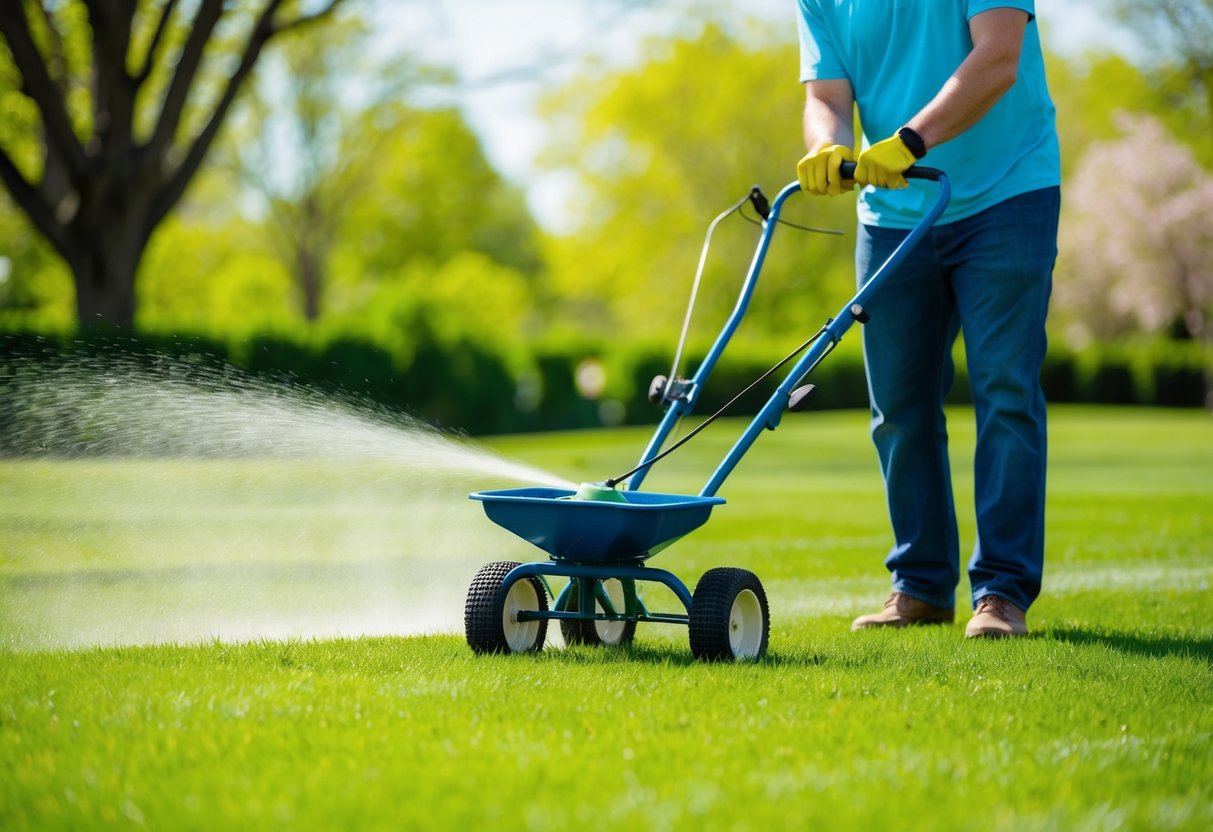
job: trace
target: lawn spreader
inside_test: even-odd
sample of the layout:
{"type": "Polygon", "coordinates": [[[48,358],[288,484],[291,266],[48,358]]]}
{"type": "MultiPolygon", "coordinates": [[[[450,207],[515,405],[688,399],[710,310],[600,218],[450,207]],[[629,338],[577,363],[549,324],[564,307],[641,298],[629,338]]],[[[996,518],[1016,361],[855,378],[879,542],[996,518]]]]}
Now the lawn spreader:
{"type": "Polygon", "coordinates": [[[548,553],[549,560],[524,563],[500,561],[487,564],[474,576],[465,603],[465,627],[467,642],[476,653],[522,653],[542,650],[549,620],[559,621],[566,644],[616,645],[631,642],[639,622],[687,625],[692,655],[703,660],[753,660],[765,654],[769,633],[769,608],[759,577],[746,569],[715,567],[702,575],[693,592],[673,573],[646,565],[646,561],[707,521],[713,508],[725,502],[716,492],[763,430],[775,430],[785,409],[797,412],[808,408],[815,388],[805,381],[854,323],[868,321],[867,304],[882,283],[941,216],[950,198],[950,184],[942,171],[915,166],[905,176],[939,183],[938,200],[882,266],[822,328],[727,404],[666,450],[661,449],[677,423],[692,411],[709,376],[746,313],[785,201],[801,188],[791,182],[769,203],[757,187],[710,225],[686,316],[689,321],[712,232],[720,219],[748,202],[762,218],[762,233],[733,310],[691,379],[677,375],[687,329],[685,325],[670,375],[654,378],[648,397],[667,409],[635,468],[617,477],[572,489],[529,487],[474,492],[469,498],[480,501],[489,519],[548,553]],[[793,366],[697,495],[646,492],[639,490],[650,467],[696,435],[749,390],[794,360],[793,366]],[[667,586],[684,608],[683,612],[653,612],[640,599],[636,586],[646,581],[667,586]],[[552,593],[548,578],[568,579],[559,593],[552,593]]]}

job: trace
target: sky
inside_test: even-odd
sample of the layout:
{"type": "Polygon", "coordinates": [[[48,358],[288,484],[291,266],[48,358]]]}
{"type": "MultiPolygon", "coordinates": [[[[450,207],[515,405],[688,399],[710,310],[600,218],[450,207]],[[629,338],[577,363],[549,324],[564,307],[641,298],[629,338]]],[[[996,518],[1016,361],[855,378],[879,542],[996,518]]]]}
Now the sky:
{"type": "MultiPolygon", "coordinates": [[[[572,184],[568,178],[539,171],[534,157],[545,144],[544,125],[535,114],[536,101],[544,89],[571,76],[584,59],[594,56],[624,67],[639,57],[641,44],[647,35],[674,32],[702,2],[623,0],[388,0],[380,4],[375,22],[383,33],[385,46],[453,67],[464,83],[456,101],[482,139],[488,159],[509,179],[522,187],[539,223],[556,232],[568,228],[563,212],[572,184]]],[[[1046,48],[1067,55],[1096,49],[1132,51],[1131,39],[1098,12],[1107,0],[1036,0],[1036,10],[1046,48]]],[[[722,0],[714,6],[775,22],[788,20],[788,39],[794,39],[795,0],[722,0]]]]}

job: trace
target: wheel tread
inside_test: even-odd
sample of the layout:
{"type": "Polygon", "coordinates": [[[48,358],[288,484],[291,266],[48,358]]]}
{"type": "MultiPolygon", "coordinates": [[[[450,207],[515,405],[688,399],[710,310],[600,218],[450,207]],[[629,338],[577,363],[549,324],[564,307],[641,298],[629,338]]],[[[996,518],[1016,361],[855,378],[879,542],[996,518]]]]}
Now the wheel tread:
{"type": "Polygon", "coordinates": [[[729,624],[734,599],[744,590],[749,589],[758,597],[762,612],[762,635],[757,658],[765,653],[769,637],[769,612],[767,599],[761,583],[755,574],[747,570],[731,567],[718,567],[707,571],[699,580],[693,594],[688,628],[691,650],[696,658],[712,661],[730,661],[735,659],[730,641],[729,624]]]}
{"type": "MultiPolygon", "coordinates": [[[[512,570],[522,564],[512,561],[500,561],[487,564],[476,573],[469,588],[465,605],[465,633],[467,641],[472,650],[477,653],[511,653],[502,624],[502,612],[507,588],[503,586],[504,579],[512,570]]],[[[547,611],[547,594],[543,582],[536,577],[529,577],[521,580],[530,580],[535,588],[541,610],[547,611]]],[[[541,620],[535,645],[530,649],[536,651],[542,649],[546,637],[547,620],[541,620]]]]}

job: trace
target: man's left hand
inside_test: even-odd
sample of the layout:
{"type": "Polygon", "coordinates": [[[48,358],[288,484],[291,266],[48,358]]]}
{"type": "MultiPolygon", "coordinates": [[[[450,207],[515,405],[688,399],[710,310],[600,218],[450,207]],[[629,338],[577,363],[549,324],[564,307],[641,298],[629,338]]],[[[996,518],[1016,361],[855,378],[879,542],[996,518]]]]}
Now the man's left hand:
{"type": "Polygon", "coordinates": [[[906,188],[908,183],[902,174],[918,160],[899,136],[895,135],[876,144],[861,152],[858,158],[854,175],[855,181],[861,185],[872,185],[879,188],[898,189],[906,188]]]}

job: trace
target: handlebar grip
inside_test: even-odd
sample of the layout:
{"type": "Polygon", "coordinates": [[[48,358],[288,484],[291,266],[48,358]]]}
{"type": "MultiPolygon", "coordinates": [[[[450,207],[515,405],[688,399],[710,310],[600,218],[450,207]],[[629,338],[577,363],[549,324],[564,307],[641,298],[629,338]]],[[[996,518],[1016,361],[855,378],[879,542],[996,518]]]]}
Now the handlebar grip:
{"type": "MultiPolygon", "coordinates": [[[[902,172],[905,179],[920,179],[934,181],[938,181],[943,174],[941,170],[930,167],[915,165],[902,172]]],[[[845,180],[854,178],[856,163],[852,161],[842,161],[840,168],[840,173],[845,180]]]]}

